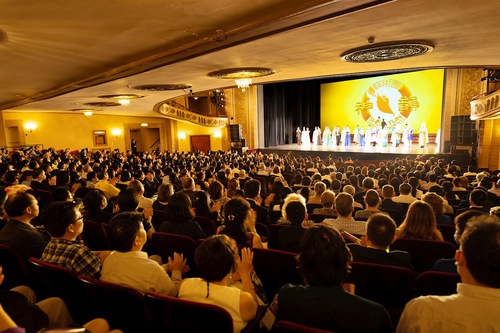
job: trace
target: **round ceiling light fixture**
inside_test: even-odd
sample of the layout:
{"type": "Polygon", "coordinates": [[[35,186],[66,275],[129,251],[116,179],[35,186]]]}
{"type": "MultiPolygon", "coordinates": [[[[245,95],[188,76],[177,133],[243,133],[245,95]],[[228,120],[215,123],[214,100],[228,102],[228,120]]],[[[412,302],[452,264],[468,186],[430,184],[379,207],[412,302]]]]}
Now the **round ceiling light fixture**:
{"type": "Polygon", "coordinates": [[[182,90],[189,89],[193,86],[189,84],[152,84],[148,85],[141,85],[133,87],[135,89],[149,91],[161,91],[182,90]]]}
{"type": "Polygon", "coordinates": [[[394,60],[398,60],[410,57],[422,55],[432,51],[434,49],[434,45],[429,42],[417,41],[419,42],[396,42],[372,44],[358,48],[352,49],[345,52],[345,53],[340,56],[343,61],[355,63],[366,63],[387,61],[394,60]]]}
{"type": "Polygon", "coordinates": [[[234,68],[224,69],[216,71],[211,72],[207,74],[210,77],[220,79],[230,79],[234,80],[240,89],[244,90],[249,87],[252,82],[252,78],[262,77],[274,74],[275,72],[273,69],[260,67],[249,67],[245,68],[234,68]]]}

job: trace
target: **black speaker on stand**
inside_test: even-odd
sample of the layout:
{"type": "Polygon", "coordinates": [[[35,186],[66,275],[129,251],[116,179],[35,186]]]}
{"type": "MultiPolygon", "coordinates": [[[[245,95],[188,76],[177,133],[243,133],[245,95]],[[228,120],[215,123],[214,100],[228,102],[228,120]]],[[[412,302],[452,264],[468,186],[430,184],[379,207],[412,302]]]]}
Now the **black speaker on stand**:
{"type": "Polygon", "coordinates": [[[231,124],[230,127],[230,141],[233,142],[237,142],[241,141],[242,135],[242,125],[240,124],[231,124]]]}
{"type": "Polygon", "coordinates": [[[451,116],[450,141],[450,146],[472,146],[476,139],[476,130],[475,121],[471,121],[470,116],[451,116]]]}

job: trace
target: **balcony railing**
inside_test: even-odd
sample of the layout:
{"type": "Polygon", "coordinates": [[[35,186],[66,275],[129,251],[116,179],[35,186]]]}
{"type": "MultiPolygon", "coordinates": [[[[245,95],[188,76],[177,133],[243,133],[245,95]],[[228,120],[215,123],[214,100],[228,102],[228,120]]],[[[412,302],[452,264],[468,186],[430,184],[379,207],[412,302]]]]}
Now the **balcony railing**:
{"type": "Polygon", "coordinates": [[[487,95],[474,97],[470,103],[471,105],[471,120],[478,120],[491,119],[500,117],[500,90],[494,92],[487,95]]]}
{"type": "Polygon", "coordinates": [[[213,117],[201,115],[197,113],[190,111],[184,106],[174,102],[165,102],[155,106],[155,111],[169,118],[185,121],[195,124],[204,126],[215,127],[223,127],[227,126],[228,122],[228,117],[213,117]]]}

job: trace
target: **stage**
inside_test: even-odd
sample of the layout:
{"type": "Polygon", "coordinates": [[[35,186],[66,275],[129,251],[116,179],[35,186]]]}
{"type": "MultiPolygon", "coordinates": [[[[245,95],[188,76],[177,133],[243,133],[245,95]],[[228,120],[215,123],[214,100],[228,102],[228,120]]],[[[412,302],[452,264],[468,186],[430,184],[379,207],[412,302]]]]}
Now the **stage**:
{"type": "Polygon", "coordinates": [[[319,157],[323,159],[330,157],[334,159],[341,157],[344,159],[349,157],[353,160],[357,159],[364,165],[368,163],[377,163],[383,161],[394,160],[397,156],[401,159],[408,156],[413,159],[420,155],[425,155],[427,158],[432,156],[437,158],[444,159],[447,163],[454,159],[461,165],[465,165],[470,164],[470,155],[468,151],[456,151],[452,153],[441,153],[437,144],[430,144],[423,148],[419,148],[418,144],[414,143],[409,147],[404,147],[401,143],[398,148],[391,144],[387,147],[377,146],[367,146],[361,147],[357,145],[345,146],[340,146],[304,145],[290,144],[257,149],[263,153],[275,153],[280,155],[290,153],[295,156],[312,157],[319,157]]]}

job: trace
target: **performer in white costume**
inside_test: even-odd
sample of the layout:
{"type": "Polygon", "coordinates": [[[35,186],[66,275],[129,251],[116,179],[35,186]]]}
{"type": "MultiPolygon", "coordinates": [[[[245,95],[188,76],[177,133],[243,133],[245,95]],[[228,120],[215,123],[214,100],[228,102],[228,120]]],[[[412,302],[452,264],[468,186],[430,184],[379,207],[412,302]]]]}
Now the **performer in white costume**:
{"type": "Polygon", "coordinates": [[[423,121],[419,130],[419,144],[420,148],[424,148],[428,143],[428,132],[425,121],[424,123],[423,121]]]}
{"type": "Polygon", "coordinates": [[[324,146],[328,146],[331,142],[331,131],[328,126],[326,126],[324,132],[323,130],[322,141],[322,145],[324,146]]]}

